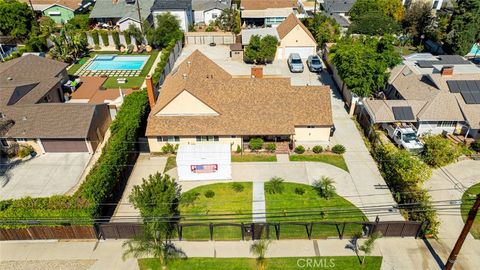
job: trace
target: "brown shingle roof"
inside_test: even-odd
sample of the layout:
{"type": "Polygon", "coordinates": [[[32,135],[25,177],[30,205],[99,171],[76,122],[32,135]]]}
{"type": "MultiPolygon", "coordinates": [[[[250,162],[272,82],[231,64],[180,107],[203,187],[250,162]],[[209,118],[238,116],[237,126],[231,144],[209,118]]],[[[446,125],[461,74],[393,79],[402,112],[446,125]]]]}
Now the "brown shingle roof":
{"type": "Polygon", "coordinates": [[[315,39],[311,33],[305,26],[296,16],[295,14],[291,13],[283,22],[278,25],[277,29],[280,39],[282,39],[296,27],[297,25],[301,27],[309,36],[314,42],[316,40],[315,39]]]}
{"type": "Polygon", "coordinates": [[[325,86],[291,86],[289,78],[265,78],[261,79],[245,78],[234,78],[210,59],[198,51],[195,51],[173,72],[168,76],[162,88],[156,105],[149,116],[146,134],[148,136],[174,135],[183,136],[206,135],[287,135],[294,134],[294,127],[307,125],[326,126],[333,125],[330,100],[330,89],[325,86]],[[183,91],[187,91],[211,108],[220,114],[216,116],[162,116],[156,115],[177,96],[183,91]]]}
{"type": "Polygon", "coordinates": [[[296,0],[242,0],[241,3],[241,7],[246,10],[261,10],[269,8],[287,8],[289,7],[294,8],[298,7],[298,1],[296,0]]]}
{"type": "MultiPolygon", "coordinates": [[[[81,6],[82,0],[31,0],[32,4],[35,5],[52,5],[56,4],[64,6],[69,8],[75,11],[77,9],[81,6]]],[[[19,1],[25,3],[29,4],[29,1],[27,0],[21,0],[19,1]]]]}

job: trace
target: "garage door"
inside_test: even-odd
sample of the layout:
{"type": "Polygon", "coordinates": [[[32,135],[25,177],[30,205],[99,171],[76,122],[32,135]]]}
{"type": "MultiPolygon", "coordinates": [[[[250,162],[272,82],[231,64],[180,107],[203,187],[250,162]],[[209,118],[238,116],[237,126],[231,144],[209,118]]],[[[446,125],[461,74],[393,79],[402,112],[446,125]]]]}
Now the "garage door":
{"type": "Polygon", "coordinates": [[[88,149],[86,143],[84,139],[42,139],[41,141],[43,146],[45,150],[45,152],[88,152],[88,149]]]}
{"type": "Polygon", "coordinates": [[[301,58],[305,59],[309,57],[308,56],[315,54],[315,47],[287,47],[285,48],[285,52],[284,56],[286,60],[287,59],[291,53],[297,53],[299,54],[301,58]]]}

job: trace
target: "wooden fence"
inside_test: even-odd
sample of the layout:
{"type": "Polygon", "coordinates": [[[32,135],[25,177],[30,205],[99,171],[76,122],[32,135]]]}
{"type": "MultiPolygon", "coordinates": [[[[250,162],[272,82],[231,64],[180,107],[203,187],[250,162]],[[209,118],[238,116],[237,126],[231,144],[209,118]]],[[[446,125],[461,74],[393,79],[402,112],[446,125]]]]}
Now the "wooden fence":
{"type": "Polygon", "coordinates": [[[26,228],[4,229],[0,229],[0,241],[9,240],[35,240],[58,239],[96,239],[97,235],[95,230],[93,226],[88,226],[73,225],[69,226],[31,226],[26,228]]]}

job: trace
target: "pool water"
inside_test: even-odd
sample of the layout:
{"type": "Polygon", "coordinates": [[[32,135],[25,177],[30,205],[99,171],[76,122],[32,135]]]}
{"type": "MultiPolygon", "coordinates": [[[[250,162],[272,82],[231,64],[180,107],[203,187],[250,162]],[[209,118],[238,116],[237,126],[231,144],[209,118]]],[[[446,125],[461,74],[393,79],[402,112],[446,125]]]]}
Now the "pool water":
{"type": "Polygon", "coordinates": [[[150,56],[129,56],[107,55],[97,55],[90,63],[86,70],[96,71],[103,70],[141,70],[147,61],[150,56]]]}

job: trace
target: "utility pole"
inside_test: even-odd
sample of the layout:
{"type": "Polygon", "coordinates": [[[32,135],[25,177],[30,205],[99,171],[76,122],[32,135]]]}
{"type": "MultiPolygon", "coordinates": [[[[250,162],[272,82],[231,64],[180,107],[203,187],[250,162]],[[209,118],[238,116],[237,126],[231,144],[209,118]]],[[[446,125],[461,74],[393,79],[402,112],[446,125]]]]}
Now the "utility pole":
{"type": "Polygon", "coordinates": [[[468,216],[463,229],[459,236],[455,245],[445,265],[445,270],[451,270],[456,260],[462,246],[474,222],[476,216],[480,207],[480,194],[477,194],[476,200],[469,212],[468,216]]]}
{"type": "MultiPolygon", "coordinates": [[[[137,11],[139,19],[140,25],[140,29],[142,34],[142,38],[143,38],[144,33],[143,28],[143,24],[141,15],[140,8],[139,0],[136,0],[137,11]]],[[[142,44],[143,44],[143,40],[142,40],[142,44]]]]}

